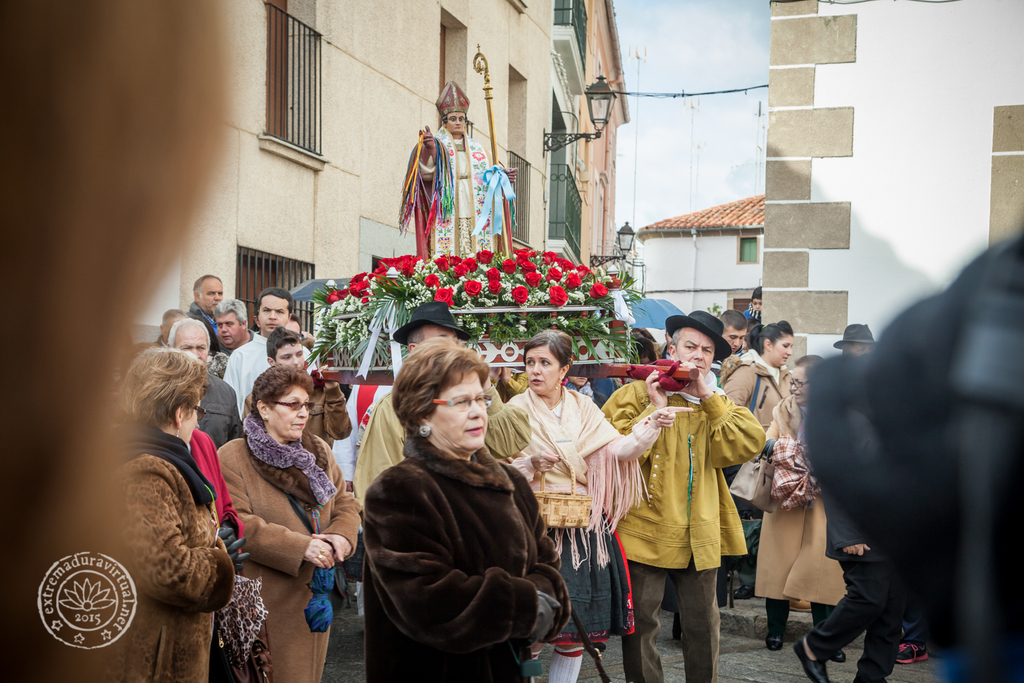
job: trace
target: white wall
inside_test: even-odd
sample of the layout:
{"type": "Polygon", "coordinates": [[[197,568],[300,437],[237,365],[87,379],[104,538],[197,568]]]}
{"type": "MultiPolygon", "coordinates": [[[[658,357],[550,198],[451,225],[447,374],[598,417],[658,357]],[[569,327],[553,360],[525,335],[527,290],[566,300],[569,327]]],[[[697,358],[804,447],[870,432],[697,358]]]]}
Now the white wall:
{"type": "MultiPolygon", "coordinates": [[[[857,14],[856,63],[816,66],[815,107],[854,106],[854,138],[853,157],[812,160],[812,201],[852,201],[851,250],[815,250],[810,252],[809,285],[810,290],[849,290],[849,322],[867,322],[877,335],[896,314],[919,297],[947,285],[959,270],[988,245],[992,148],[993,107],[1024,103],[1024,42],[1019,34],[1024,22],[1024,3],[1019,0],[973,0],[953,3],[879,2],[845,6],[819,3],[820,15],[857,14]]],[[[838,337],[811,335],[808,352],[832,352],[831,343],[838,337]]]]}
{"type": "Polygon", "coordinates": [[[644,244],[643,255],[647,277],[646,288],[647,296],[669,300],[686,312],[710,307],[716,303],[724,310],[727,306],[728,292],[732,290],[751,291],[761,283],[762,268],[760,250],[762,245],[759,238],[759,264],[738,264],[738,237],[734,235],[702,235],[698,232],[696,243],[690,235],[647,239],[644,244]],[[708,290],[712,291],[683,292],[670,290],[708,290]]]}

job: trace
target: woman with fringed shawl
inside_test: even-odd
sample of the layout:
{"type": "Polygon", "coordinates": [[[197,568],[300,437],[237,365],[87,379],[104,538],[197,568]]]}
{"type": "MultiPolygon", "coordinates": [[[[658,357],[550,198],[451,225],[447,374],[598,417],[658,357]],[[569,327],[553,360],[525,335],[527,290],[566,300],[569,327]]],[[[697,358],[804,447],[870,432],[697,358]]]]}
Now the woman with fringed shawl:
{"type": "MultiPolygon", "coordinates": [[[[587,395],[564,390],[563,383],[572,361],[573,341],[565,332],[548,329],[532,338],[525,346],[526,373],[529,389],[508,401],[528,411],[532,429],[532,442],[513,463],[530,480],[533,490],[540,490],[540,473],[546,473],[545,490],[592,496],[590,524],[587,529],[549,529],[561,558],[561,573],[567,583],[573,611],[580,619],[591,641],[602,642],[633,629],[628,573],[623,552],[614,531],[616,524],[645,493],[637,459],[653,445],[661,429],[672,425],[675,413],[688,408],[664,408],[641,420],[629,435],[621,436],[587,395]],[[575,482],[570,481],[569,462],[576,474],[575,482]]],[[[579,674],[582,650],[581,639],[572,621],[557,638],[549,675],[551,683],[572,683],[579,674]]],[[[538,643],[533,656],[541,651],[538,643]]]]}

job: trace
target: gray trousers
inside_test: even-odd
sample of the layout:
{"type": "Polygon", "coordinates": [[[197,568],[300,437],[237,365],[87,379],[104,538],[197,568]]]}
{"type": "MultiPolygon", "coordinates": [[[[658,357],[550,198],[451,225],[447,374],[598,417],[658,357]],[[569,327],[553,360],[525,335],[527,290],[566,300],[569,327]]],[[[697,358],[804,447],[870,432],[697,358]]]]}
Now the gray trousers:
{"type": "Polygon", "coordinates": [[[687,683],[718,683],[718,670],[720,619],[716,594],[717,568],[697,571],[692,561],[686,569],[664,569],[632,561],[628,563],[634,606],[634,633],[622,637],[624,671],[628,682],[635,683],[663,683],[664,678],[660,655],[655,647],[660,627],[659,611],[665,590],[666,573],[671,575],[680,611],[681,641],[684,657],[685,676],[687,683]]]}

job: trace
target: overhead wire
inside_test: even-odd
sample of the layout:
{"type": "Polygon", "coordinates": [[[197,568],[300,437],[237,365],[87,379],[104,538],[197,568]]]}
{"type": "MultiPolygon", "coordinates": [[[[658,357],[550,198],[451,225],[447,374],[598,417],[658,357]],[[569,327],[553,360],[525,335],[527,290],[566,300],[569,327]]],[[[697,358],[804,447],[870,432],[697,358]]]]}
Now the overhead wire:
{"type": "Polygon", "coordinates": [[[640,92],[614,91],[616,95],[623,95],[637,97],[666,98],[696,97],[723,94],[737,93],[741,92],[745,93],[749,90],[753,90],[767,88],[768,84],[759,85],[732,89],[713,91],[699,92],[688,92],[684,91],[659,93],[655,92],[640,92]]]}

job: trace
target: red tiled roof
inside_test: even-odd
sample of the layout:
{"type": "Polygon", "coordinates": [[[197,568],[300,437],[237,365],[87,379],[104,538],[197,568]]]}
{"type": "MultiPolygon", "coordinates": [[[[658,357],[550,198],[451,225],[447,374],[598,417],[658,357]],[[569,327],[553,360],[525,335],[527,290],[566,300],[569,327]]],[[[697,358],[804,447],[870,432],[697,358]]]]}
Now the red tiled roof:
{"type": "Polygon", "coordinates": [[[764,194],[725,204],[689,214],[663,220],[641,228],[641,230],[656,229],[704,229],[746,227],[761,227],[764,223],[764,194]]]}

